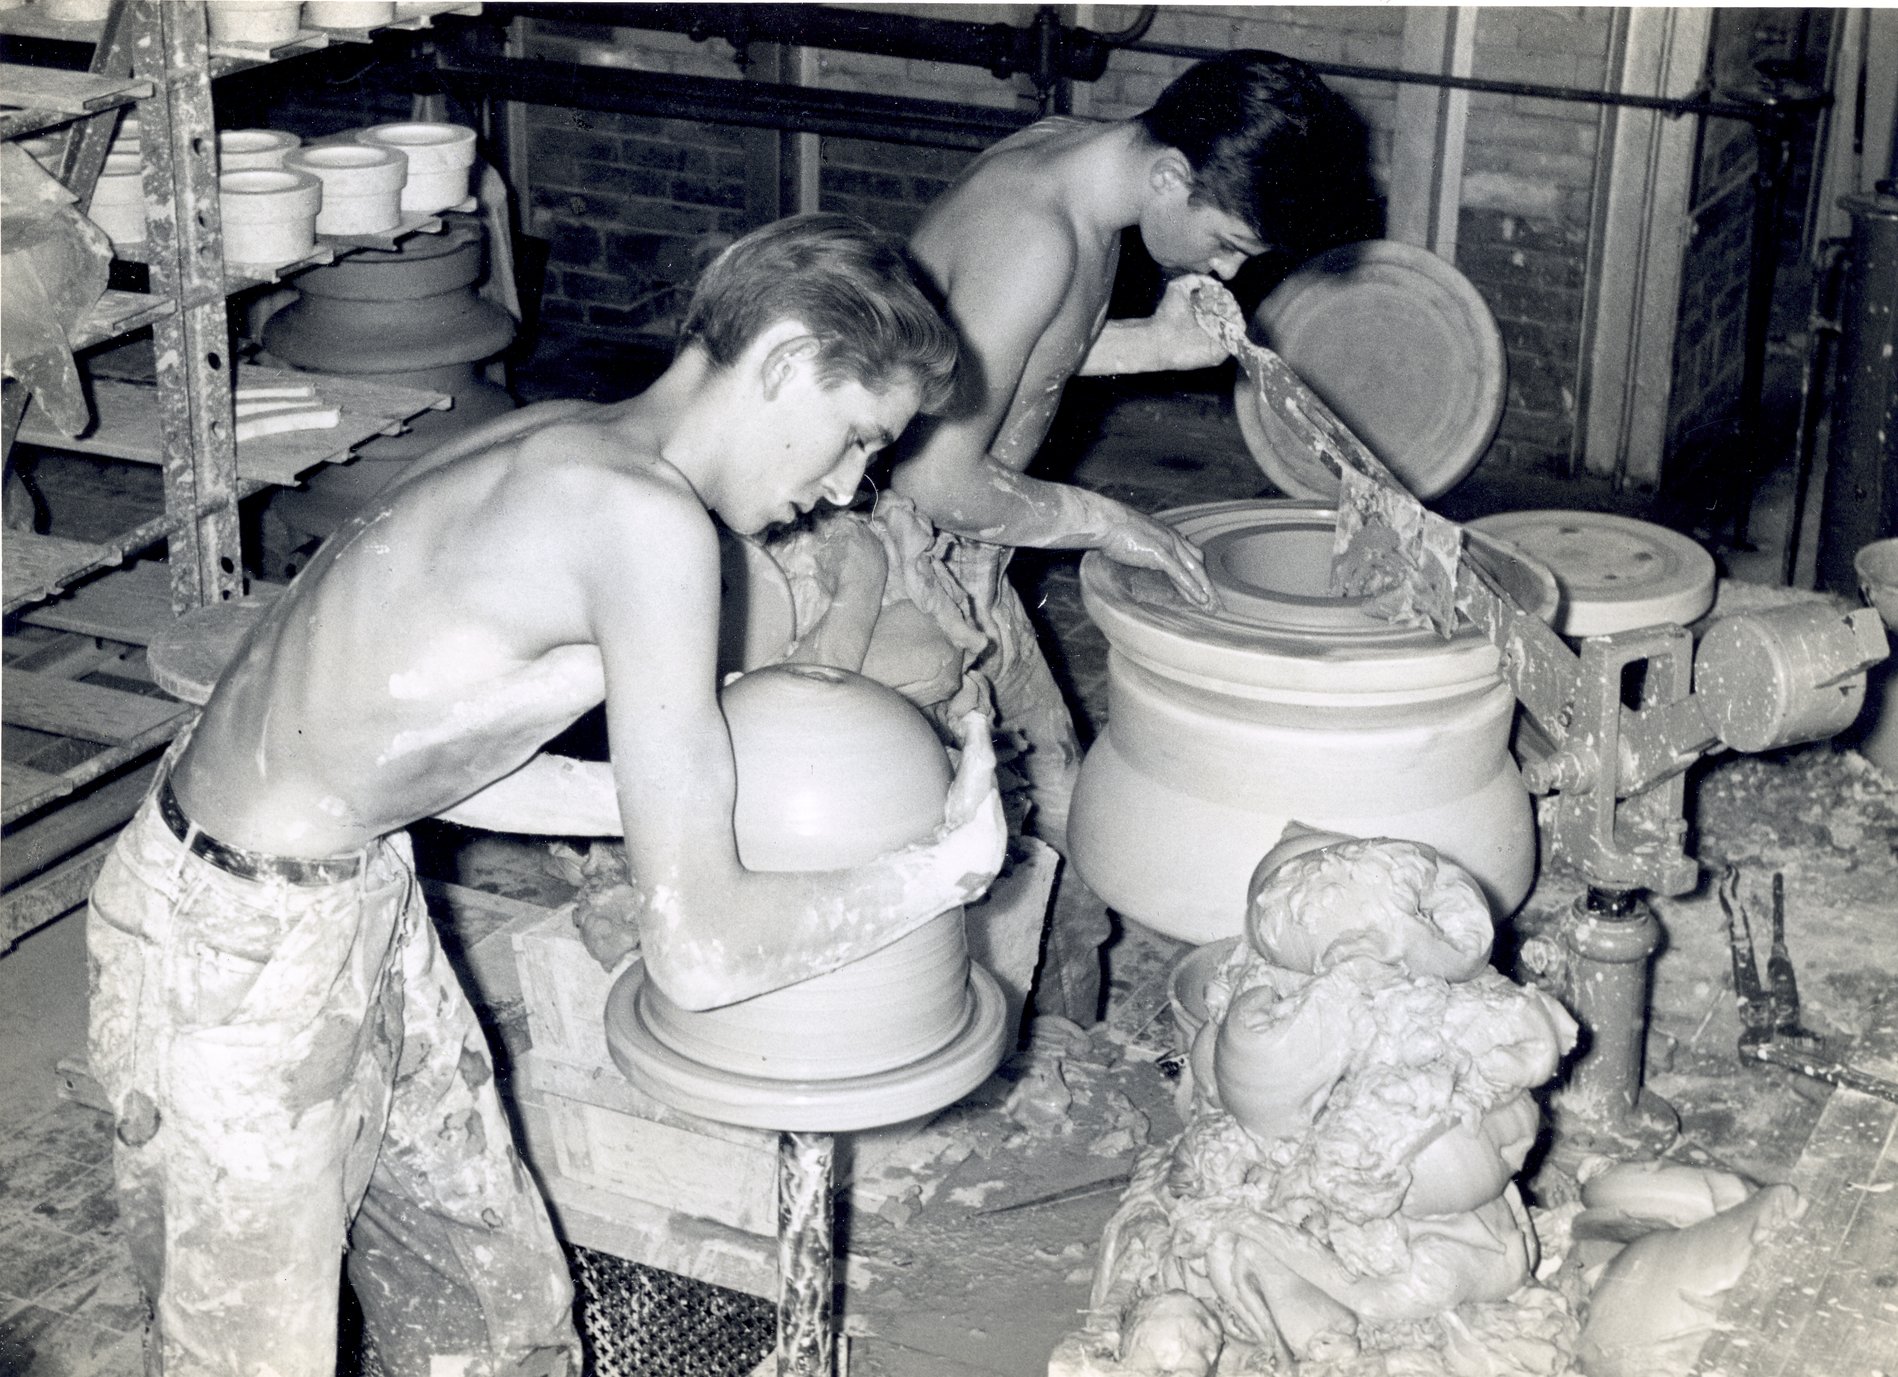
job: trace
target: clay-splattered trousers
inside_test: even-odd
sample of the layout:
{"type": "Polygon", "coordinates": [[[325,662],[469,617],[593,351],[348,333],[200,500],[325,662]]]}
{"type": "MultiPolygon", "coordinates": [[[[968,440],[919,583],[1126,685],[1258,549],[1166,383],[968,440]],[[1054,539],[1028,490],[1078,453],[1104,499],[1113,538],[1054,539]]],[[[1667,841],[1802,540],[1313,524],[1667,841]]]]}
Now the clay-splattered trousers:
{"type": "Polygon", "coordinates": [[[327,1377],[335,1371],[341,1260],[347,1246],[349,1276],[385,1368],[394,1375],[578,1373],[570,1278],[538,1192],[514,1150],[483,1034],[437,942],[417,885],[405,836],[388,837],[364,851],[356,878],[317,886],[234,876],[185,848],[161,817],[152,797],[124,830],[93,889],[89,916],[91,1065],[118,1117],[115,1162],[122,1226],[155,1317],[147,1345],[147,1373],[327,1377]]]}
{"type": "MultiPolygon", "coordinates": [[[[1068,811],[1083,755],[1070,712],[1042,651],[1034,625],[1006,572],[1013,548],[952,536],[943,536],[945,564],[970,597],[975,619],[991,646],[974,664],[992,684],[999,732],[1017,737],[1023,749],[1011,764],[1024,775],[1032,807],[1027,828],[1066,856],[1068,811]]],[[[1096,1019],[1100,994],[1100,948],[1112,933],[1105,908],[1067,864],[1063,866],[1036,991],[1037,1012],[1058,1014],[1089,1027],[1096,1019]]]]}

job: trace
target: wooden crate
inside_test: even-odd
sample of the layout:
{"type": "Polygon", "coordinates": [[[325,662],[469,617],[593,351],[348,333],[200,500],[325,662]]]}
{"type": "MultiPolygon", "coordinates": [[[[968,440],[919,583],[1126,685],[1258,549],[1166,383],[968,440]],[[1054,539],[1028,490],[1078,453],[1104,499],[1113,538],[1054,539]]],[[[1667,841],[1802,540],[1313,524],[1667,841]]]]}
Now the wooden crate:
{"type": "MultiPolygon", "coordinates": [[[[706,1282],[766,1297],[777,1295],[777,1133],[716,1123],[674,1110],[631,1085],[613,1063],[606,1045],[603,1012],[609,990],[625,966],[606,972],[586,951],[568,910],[525,915],[506,929],[533,1047],[516,1058],[509,1088],[529,1159],[565,1240],[706,1282]]],[[[1014,866],[983,902],[968,909],[971,951],[999,979],[1017,1015],[1026,994],[1059,860],[1040,842],[1025,841],[1014,866]]],[[[925,1130],[933,1114],[910,1122],[839,1137],[837,1190],[860,1212],[897,1206],[917,1193],[917,1179],[944,1145],[925,1130]]]]}

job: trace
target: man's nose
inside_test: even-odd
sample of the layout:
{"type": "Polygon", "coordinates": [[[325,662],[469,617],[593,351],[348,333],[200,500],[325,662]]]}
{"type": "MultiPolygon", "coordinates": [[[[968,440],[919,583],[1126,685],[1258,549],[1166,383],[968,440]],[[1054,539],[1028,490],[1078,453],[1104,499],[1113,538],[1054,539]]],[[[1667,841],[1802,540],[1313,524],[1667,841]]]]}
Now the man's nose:
{"type": "Polygon", "coordinates": [[[864,472],[865,465],[852,463],[835,470],[820,486],[825,500],[833,505],[841,507],[847,505],[854,497],[864,472]]]}
{"type": "Polygon", "coordinates": [[[1211,261],[1211,272],[1222,281],[1230,281],[1243,265],[1245,260],[1242,255],[1235,253],[1216,257],[1211,261]]]}

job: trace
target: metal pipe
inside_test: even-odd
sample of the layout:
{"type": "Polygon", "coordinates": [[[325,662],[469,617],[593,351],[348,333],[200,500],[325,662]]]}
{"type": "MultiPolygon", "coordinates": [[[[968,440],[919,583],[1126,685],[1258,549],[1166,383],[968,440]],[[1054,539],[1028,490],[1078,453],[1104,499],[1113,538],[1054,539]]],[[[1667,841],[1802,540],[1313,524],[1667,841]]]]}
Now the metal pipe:
{"type": "MultiPolygon", "coordinates": [[[[1365,80],[1427,85],[1441,88],[1653,110],[1675,117],[1694,115],[1756,123],[1767,117],[1758,106],[1717,98],[1704,88],[1687,97],[1666,97],[1533,83],[1310,60],[1307,65],[1322,75],[1365,80]]],[[[1221,55],[1222,50],[1137,40],[1121,45],[1125,50],[1181,58],[1196,61],[1221,55]]],[[[1819,92],[1801,101],[1788,101],[1782,110],[1818,111],[1832,104],[1831,92],[1819,92]]]]}
{"type": "MultiPolygon", "coordinates": [[[[584,24],[679,33],[698,41],[721,38],[740,51],[757,42],[869,53],[887,57],[981,67],[998,78],[1046,73],[1050,87],[1056,79],[1097,80],[1105,72],[1113,38],[1061,22],[1054,7],[1044,6],[1033,24],[1023,27],[966,20],[889,14],[822,5],[788,4],[673,4],[599,3],[567,16],[584,24]]],[[[549,19],[543,5],[501,3],[484,6],[483,16],[506,22],[516,17],[549,19]]]]}
{"type": "Polygon", "coordinates": [[[834,1370],[833,1138],[825,1133],[784,1131],[778,1141],[778,1225],[779,1277],[777,1377],[830,1377],[834,1370]]]}
{"type": "Polygon", "coordinates": [[[443,48],[434,72],[442,84],[470,96],[555,106],[888,141],[978,151],[1033,121],[1033,112],[759,82],[641,72],[637,81],[628,81],[624,70],[536,59],[494,58],[443,48]]]}
{"type": "Polygon", "coordinates": [[[1793,504],[1782,570],[1782,584],[1793,587],[1797,578],[1800,545],[1820,426],[1831,392],[1833,347],[1840,333],[1839,304],[1842,288],[1846,240],[1827,240],[1820,248],[1808,319],[1810,338],[1801,380],[1800,424],[1796,446],[1793,504]]]}

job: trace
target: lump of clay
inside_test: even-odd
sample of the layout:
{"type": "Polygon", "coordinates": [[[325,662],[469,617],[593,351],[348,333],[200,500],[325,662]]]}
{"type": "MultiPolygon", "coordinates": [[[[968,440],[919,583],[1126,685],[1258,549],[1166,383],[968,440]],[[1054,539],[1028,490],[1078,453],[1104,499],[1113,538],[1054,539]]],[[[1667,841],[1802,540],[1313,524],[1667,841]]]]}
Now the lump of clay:
{"type": "MultiPolygon", "coordinates": [[[[1591,1287],[1577,1355],[1586,1377],[1645,1377],[1689,1371],[1715,1323],[1724,1296],[1743,1276],[1755,1248],[1775,1231],[1792,1225],[1803,1213],[1806,1205],[1793,1186],[1772,1184],[1713,1214],[1680,1228],[1664,1228],[1638,1238],[1616,1253],[1591,1287]]],[[[1704,1186],[1704,1200],[1728,1188],[1728,1182],[1710,1181],[1704,1186]]]]}
{"type": "Polygon", "coordinates": [[[1518,986],[1488,966],[1492,918],[1473,879],[1424,845],[1386,840],[1333,840],[1261,867],[1251,887],[1245,940],[1206,978],[1206,1019],[1193,1044],[1193,1109],[1179,1137],[1142,1158],[1126,1198],[1104,1233],[1084,1344],[1095,1373],[1135,1373],[1135,1327],[1156,1297],[1183,1292],[1220,1323],[1219,1372],[1256,1359],[1266,1371],[1313,1363],[1319,1371],[1413,1372],[1554,1373],[1563,1369],[1579,1328],[1565,1298],[1533,1280],[1539,1245],[1514,1182],[1541,1126],[1531,1091],[1548,1078],[1578,1033],[1566,1010],[1538,990],[1518,986]]]}
{"type": "Polygon", "coordinates": [[[1468,979],[1487,964],[1493,937],[1492,918],[1480,888],[1466,870],[1440,859],[1433,848],[1417,843],[1377,840],[1336,843],[1296,857],[1264,874],[1256,874],[1249,888],[1246,930],[1253,950],[1277,967],[1314,975],[1353,957],[1364,957],[1414,974],[1456,981],[1468,979]]]}

